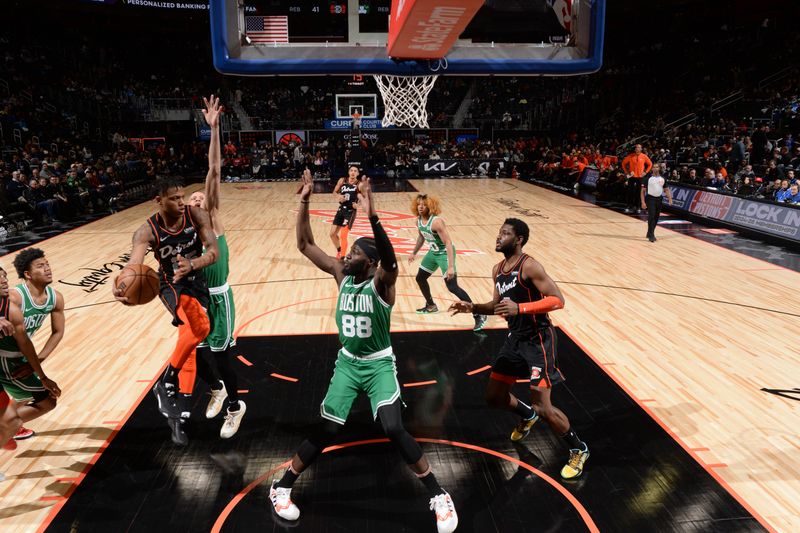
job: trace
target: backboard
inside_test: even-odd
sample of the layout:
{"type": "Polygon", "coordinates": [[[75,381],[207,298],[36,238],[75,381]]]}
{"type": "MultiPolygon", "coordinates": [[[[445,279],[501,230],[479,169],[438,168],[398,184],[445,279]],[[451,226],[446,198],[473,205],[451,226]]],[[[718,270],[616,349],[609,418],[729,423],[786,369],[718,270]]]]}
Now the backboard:
{"type": "MultiPolygon", "coordinates": [[[[598,70],[602,63],[605,8],[605,0],[487,0],[443,59],[396,61],[387,56],[388,26],[392,0],[210,0],[211,34],[215,67],[222,73],[257,76],[384,74],[404,76],[441,75],[565,75],[585,74],[598,70]]],[[[395,0],[409,3],[415,0],[395,0]]]]}

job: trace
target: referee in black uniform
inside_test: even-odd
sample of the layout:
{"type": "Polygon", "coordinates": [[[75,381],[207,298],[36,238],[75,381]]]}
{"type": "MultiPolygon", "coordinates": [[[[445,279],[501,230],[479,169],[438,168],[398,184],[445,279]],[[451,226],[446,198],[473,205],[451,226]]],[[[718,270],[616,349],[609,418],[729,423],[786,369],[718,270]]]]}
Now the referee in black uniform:
{"type": "Polygon", "coordinates": [[[650,242],[655,242],[656,238],[654,232],[657,225],[663,202],[662,196],[665,192],[670,206],[672,206],[672,198],[670,189],[665,187],[665,180],[661,175],[661,164],[655,162],[652,168],[651,175],[643,180],[640,196],[642,209],[646,209],[648,213],[648,228],[647,237],[650,242]]]}

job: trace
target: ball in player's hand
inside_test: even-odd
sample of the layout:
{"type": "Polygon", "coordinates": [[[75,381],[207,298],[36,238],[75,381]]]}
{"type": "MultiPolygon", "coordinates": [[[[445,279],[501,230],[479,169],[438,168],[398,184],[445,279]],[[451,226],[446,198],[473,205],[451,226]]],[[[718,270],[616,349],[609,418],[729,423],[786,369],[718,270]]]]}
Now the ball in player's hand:
{"type": "Polygon", "coordinates": [[[160,284],[158,275],[153,269],[146,265],[142,264],[128,264],[114,280],[115,287],[121,291],[120,296],[127,298],[129,304],[134,305],[139,305],[147,303],[153,300],[159,293],[160,284]]]}

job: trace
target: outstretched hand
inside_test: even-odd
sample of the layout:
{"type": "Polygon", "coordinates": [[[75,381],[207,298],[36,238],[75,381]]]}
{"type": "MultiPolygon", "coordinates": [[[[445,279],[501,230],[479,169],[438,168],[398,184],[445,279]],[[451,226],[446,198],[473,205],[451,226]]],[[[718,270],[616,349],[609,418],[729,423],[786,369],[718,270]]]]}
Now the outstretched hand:
{"type": "Polygon", "coordinates": [[[457,301],[450,306],[448,310],[451,314],[451,316],[461,313],[473,313],[474,304],[470,302],[462,301],[457,301]]]}
{"type": "Polygon", "coordinates": [[[364,176],[361,182],[359,197],[359,203],[367,215],[369,217],[372,213],[372,195],[370,179],[366,176],[364,176]]]}
{"type": "Polygon", "coordinates": [[[211,95],[208,99],[204,97],[203,100],[205,107],[202,111],[206,121],[211,128],[217,128],[219,124],[219,117],[223,110],[223,109],[219,104],[219,98],[211,95]]]}
{"type": "Polygon", "coordinates": [[[313,178],[310,170],[307,167],[303,172],[301,179],[302,185],[302,189],[300,193],[301,201],[309,201],[313,188],[313,178]]]}

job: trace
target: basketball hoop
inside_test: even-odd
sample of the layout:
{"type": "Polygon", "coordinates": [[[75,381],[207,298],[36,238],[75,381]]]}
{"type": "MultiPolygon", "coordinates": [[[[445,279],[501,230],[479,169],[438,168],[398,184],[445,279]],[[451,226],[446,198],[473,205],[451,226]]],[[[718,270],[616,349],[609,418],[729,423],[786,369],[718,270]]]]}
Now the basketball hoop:
{"type": "Polygon", "coordinates": [[[412,128],[416,127],[429,128],[426,109],[428,96],[436,81],[438,75],[414,76],[384,75],[373,75],[380,92],[385,106],[384,116],[382,120],[383,128],[392,125],[406,125],[412,128]]]}

